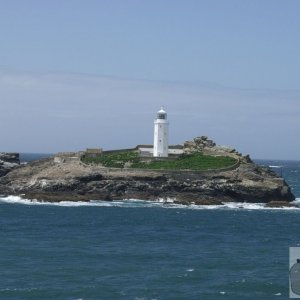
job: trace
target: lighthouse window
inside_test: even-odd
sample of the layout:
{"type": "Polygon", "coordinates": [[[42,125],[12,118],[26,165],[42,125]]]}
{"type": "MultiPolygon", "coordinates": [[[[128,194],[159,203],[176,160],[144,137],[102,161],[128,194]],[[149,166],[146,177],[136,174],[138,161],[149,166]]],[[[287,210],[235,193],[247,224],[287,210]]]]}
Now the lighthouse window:
{"type": "Polygon", "coordinates": [[[158,119],[165,119],[165,115],[163,114],[158,114],[158,119]]]}

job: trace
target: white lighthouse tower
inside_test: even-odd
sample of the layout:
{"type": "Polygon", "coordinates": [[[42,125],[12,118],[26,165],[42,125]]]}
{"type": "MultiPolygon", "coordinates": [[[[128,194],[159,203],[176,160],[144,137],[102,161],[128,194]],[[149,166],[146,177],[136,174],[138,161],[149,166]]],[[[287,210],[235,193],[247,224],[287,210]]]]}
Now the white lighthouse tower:
{"type": "Polygon", "coordinates": [[[169,124],[167,120],[167,114],[163,107],[157,112],[157,117],[154,121],[154,141],[153,156],[156,157],[168,157],[168,126],[169,124]]]}

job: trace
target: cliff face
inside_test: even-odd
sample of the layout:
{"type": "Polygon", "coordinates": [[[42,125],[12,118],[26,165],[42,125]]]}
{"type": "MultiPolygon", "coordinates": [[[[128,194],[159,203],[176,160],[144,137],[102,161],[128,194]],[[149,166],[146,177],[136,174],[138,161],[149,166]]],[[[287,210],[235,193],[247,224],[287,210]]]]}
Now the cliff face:
{"type": "Polygon", "coordinates": [[[12,170],[5,176],[0,178],[0,194],[24,194],[25,198],[35,199],[47,201],[78,200],[103,200],[126,199],[132,198],[153,200],[159,198],[174,198],[177,202],[185,204],[193,203],[198,204],[217,204],[226,201],[268,202],[273,201],[294,201],[294,196],[286,182],[274,173],[256,165],[246,157],[241,157],[239,165],[234,170],[220,171],[176,171],[125,169],[110,169],[99,166],[85,165],[78,161],[71,161],[64,163],[55,164],[52,158],[31,163],[12,170]]]}

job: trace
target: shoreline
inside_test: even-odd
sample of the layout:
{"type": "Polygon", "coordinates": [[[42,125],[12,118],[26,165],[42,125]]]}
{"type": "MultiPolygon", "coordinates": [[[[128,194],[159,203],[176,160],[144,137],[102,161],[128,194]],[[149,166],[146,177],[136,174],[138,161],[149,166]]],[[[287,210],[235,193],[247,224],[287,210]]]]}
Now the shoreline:
{"type": "Polygon", "coordinates": [[[269,206],[268,203],[261,203],[255,202],[251,203],[247,202],[226,202],[219,204],[198,205],[191,203],[187,205],[179,203],[174,199],[157,199],[153,200],[133,199],[128,199],[102,200],[96,199],[71,201],[64,199],[60,201],[49,201],[33,199],[27,199],[19,195],[0,195],[0,203],[9,204],[36,205],[46,205],[62,207],[81,207],[79,206],[113,207],[142,208],[155,207],[168,208],[191,209],[205,209],[214,210],[214,209],[235,210],[300,210],[300,198],[297,198],[288,205],[269,206]]]}
{"type": "Polygon", "coordinates": [[[185,207],[194,206],[203,207],[201,206],[214,207],[212,206],[225,207],[229,204],[243,206],[244,204],[255,205],[262,205],[266,208],[300,208],[300,198],[295,198],[295,200],[290,202],[286,201],[255,202],[253,201],[222,201],[217,199],[213,199],[201,201],[191,202],[177,200],[176,198],[160,198],[152,197],[151,199],[131,198],[125,198],[105,199],[101,198],[97,195],[74,195],[62,193],[62,194],[49,195],[43,194],[32,194],[28,195],[24,194],[18,195],[0,195],[0,199],[5,199],[14,198],[19,199],[22,201],[28,201],[32,203],[51,204],[58,204],[67,202],[76,204],[77,203],[91,203],[95,202],[100,203],[109,202],[113,203],[118,202],[122,202],[139,201],[147,203],[154,203],[171,204],[185,206],[185,207]]]}

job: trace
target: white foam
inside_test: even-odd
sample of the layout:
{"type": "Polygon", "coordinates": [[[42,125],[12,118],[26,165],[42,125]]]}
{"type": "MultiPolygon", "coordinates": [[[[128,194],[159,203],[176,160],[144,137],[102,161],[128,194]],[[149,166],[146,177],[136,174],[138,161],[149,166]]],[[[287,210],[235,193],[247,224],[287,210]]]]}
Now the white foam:
{"type": "Polygon", "coordinates": [[[22,291],[27,291],[31,292],[29,291],[39,290],[39,288],[2,288],[1,290],[0,288],[0,292],[9,292],[14,291],[12,292],[19,291],[17,292],[22,291]]]}
{"type": "Polygon", "coordinates": [[[293,202],[290,203],[296,204],[300,204],[300,198],[296,198],[293,202]]]}
{"type": "Polygon", "coordinates": [[[158,202],[167,203],[173,203],[174,202],[174,198],[171,198],[167,197],[169,198],[164,199],[166,198],[158,198],[157,202],[158,200],[158,202]]]}
{"type": "MultiPolygon", "coordinates": [[[[0,203],[20,204],[25,205],[46,205],[66,207],[79,207],[83,206],[104,207],[122,207],[135,208],[154,207],[158,207],[168,209],[182,209],[205,210],[213,210],[217,209],[226,210],[238,210],[242,209],[247,210],[299,210],[299,207],[293,207],[273,208],[265,207],[265,203],[257,203],[235,202],[227,202],[222,205],[195,205],[193,204],[188,206],[180,204],[175,204],[173,199],[169,199],[166,201],[162,199],[158,199],[157,201],[149,201],[137,199],[126,199],[124,200],[112,201],[92,200],[88,202],[86,201],[71,201],[51,202],[34,200],[24,199],[20,196],[8,196],[6,197],[0,197],[0,203]]],[[[293,204],[300,205],[300,198],[298,198],[292,202],[293,204]]]]}
{"type": "Polygon", "coordinates": [[[30,204],[30,200],[24,199],[19,196],[9,196],[5,197],[1,197],[0,200],[1,202],[10,203],[28,204],[30,204]]]}
{"type": "MultiPolygon", "coordinates": [[[[35,200],[23,199],[22,197],[18,196],[9,196],[1,198],[0,197],[0,202],[7,203],[15,204],[32,205],[47,205],[66,206],[97,206],[97,203],[91,202],[78,201],[78,202],[67,201],[55,202],[47,202],[35,200]]],[[[105,201],[101,201],[102,206],[107,206],[107,205],[105,201]]]]}
{"type": "Polygon", "coordinates": [[[230,209],[237,209],[256,210],[295,210],[299,210],[299,207],[266,207],[266,204],[264,203],[256,203],[238,202],[227,202],[229,203],[224,203],[224,205],[223,206],[230,209]]]}
{"type": "Polygon", "coordinates": [[[165,202],[159,201],[148,201],[136,199],[128,199],[116,201],[104,201],[100,200],[82,201],[68,201],[52,202],[33,200],[25,199],[19,196],[8,196],[6,197],[0,197],[0,203],[20,204],[27,205],[49,205],[53,206],[72,207],[90,206],[107,207],[163,207],[165,202]]]}
{"type": "Polygon", "coordinates": [[[231,209],[244,209],[253,210],[262,209],[266,209],[265,204],[263,203],[251,203],[241,202],[243,203],[235,202],[227,202],[229,203],[225,203],[224,206],[231,209]]]}

